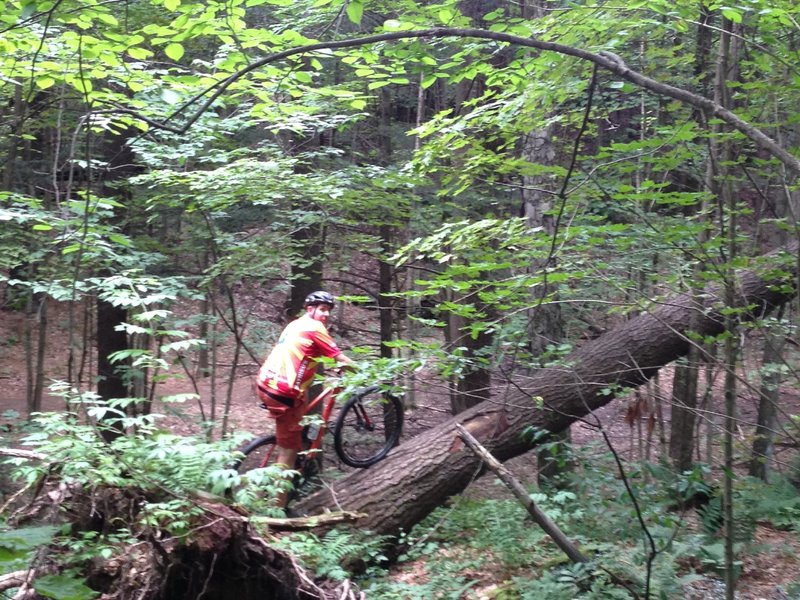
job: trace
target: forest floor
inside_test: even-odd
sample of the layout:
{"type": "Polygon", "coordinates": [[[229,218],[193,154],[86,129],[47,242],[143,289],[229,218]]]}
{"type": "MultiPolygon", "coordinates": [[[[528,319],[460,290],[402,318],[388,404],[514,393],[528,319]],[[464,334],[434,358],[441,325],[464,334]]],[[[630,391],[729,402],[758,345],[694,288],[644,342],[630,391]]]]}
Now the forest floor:
{"type": "MultiPolygon", "coordinates": [[[[800,581],[800,542],[796,533],[776,530],[759,524],[755,537],[761,552],[745,557],[736,597],[742,600],[784,600],[789,597],[782,591],[788,583],[800,581]]],[[[669,408],[659,417],[640,407],[632,394],[613,402],[595,413],[618,453],[627,460],[656,459],[659,451],[659,421],[668,427],[669,408]]],[[[16,415],[26,415],[26,390],[27,372],[24,347],[24,317],[19,313],[3,310],[0,314],[0,424],[13,429],[19,420],[16,415]]],[[[252,388],[252,377],[259,366],[251,361],[239,368],[235,378],[223,377],[218,380],[213,396],[217,398],[216,416],[220,416],[225,399],[230,397],[229,430],[248,430],[254,433],[268,432],[271,426],[266,414],[257,407],[252,388]]],[[[449,418],[447,386],[423,373],[417,385],[417,407],[407,413],[404,438],[409,438],[449,418]]],[[[174,432],[188,434],[199,433],[200,414],[210,415],[211,381],[206,378],[197,380],[201,400],[191,400],[176,409],[174,405],[161,404],[154,409],[168,415],[165,422],[174,432]]],[[[52,318],[46,354],[48,382],[65,377],[65,321],[52,318]]],[[[490,475],[483,475],[475,480],[463,494],[472,498],[503,498],[512,496],[490,475]]],[[[705,599],[724,598],[723,587],[718,579],[708,577],[692,584],[686,591],[686,599],[705,599]]],[[[507,465],[517,478],[526,483],[536,482],[536,458],[531,453],[508,461],[507,465]]],[[[159,385],[158,396],[194,391],[186,376],[176,376],[159,385]]],[[[597,428],[577,422],[572,428],[573,443],[582,445],[599,439],[597,428]]],[[[757,401],[745,395],[738,404],[742,423],[753,423],[757,401]]],[[[783,414],[800,414],[800,394],[789,389],[782,400],[783,414]]],[[[424,564],[407,565],[394,575],[400,579],[423,577],[424,564]]],[[[63,399],[45,395],[43,410],[64,410],[63,399]]],[[[493,582],[470,591],[469,598],[491,598],[493,582]]],[[[334,472],[347,468],[336,462],[332,452],[328,452],[328,469],[334,472]]],[[[719,413],[712,407],[708,414],[719,419],[719,413]]],[[[670,373],[663,373],[661,381],[669,381],[670,373]]]]}

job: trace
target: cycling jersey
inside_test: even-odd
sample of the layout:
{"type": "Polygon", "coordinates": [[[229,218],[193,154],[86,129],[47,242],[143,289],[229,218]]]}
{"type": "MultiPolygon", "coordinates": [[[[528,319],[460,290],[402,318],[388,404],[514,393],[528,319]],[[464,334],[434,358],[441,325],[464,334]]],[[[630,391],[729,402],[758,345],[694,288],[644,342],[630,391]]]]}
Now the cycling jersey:
{"type": "Polygon", "coordinates": [[[306,314],[287,325],[282,333],[277,344],[263,364],[257,377],[257,384],[262,391],[289,398],[296,399],[300,398],[310,386],[317,369],[317,358],[323,357],[336,358],[341,352],[323,323],[306,314]]]}

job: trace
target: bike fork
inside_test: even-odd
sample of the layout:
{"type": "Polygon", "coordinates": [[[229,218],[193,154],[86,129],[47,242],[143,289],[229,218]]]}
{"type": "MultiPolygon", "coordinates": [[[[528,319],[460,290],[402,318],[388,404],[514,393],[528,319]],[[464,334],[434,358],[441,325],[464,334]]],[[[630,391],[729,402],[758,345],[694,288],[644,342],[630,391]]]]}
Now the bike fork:
{"type": "Polygon", "coordinates": [[[374,425],[370,419],[362,403],[358,403],[355,407],[356,410],[357,420],[356,428],[358,429],[362,428],[370,431],[374,430],[374,425]]]}

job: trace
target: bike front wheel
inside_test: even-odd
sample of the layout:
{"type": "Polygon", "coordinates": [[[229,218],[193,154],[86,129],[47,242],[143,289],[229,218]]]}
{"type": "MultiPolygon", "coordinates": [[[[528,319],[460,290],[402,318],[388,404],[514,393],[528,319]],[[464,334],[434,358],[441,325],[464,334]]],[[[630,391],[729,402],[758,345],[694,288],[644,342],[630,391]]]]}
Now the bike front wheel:
{"type": "Polygon", "coordinates": [[[383,391],[377,386],[355,392],[344,405],[337,419],[334,429],[334,446],[337,454],[344,463],[352,467],[361,468],[367,467],[383,459],[397,443],[401,434],[403,422],[403,407],[400,398],[395,395],[383,391]]]}

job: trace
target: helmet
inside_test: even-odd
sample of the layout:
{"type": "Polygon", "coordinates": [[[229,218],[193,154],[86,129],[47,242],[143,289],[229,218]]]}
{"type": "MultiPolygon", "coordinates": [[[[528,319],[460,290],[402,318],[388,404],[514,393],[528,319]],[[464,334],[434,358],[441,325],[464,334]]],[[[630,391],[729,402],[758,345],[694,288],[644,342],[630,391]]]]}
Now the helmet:
{"type": "Polygon", "coordinates": [[[333,308],[335,303],[335,299],[333,295],[325,291],[316,291],[306,296],[304,303],[304,307],[312,306],[320,304],[326,304],[333,308]]]}

